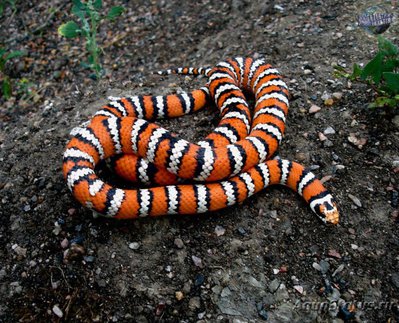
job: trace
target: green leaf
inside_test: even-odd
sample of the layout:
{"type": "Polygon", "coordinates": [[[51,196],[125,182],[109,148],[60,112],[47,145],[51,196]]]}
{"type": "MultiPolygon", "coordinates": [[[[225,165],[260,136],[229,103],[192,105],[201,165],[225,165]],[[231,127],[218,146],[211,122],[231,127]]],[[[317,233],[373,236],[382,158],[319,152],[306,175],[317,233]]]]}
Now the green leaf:
{"type": "Polygon", "coordinates": [[[5,48],[1,48],[0,46],[0,58],[5,54],[6,50],[5,48]]]}
{"type": "Polygon", "coordinates": [[[362,71],[360,76],[362,80],[365,80],[371,77],[375,84],[377,84],[380,82],[382,75],[382,67],[383,57],[382,53],[379,52],[372,60],[368,62],[362,71]]]}
{"type": "Polygon", "coordinates": [[[5,56],[5,61],[7,61],[13,58],[18,57],[24,56],[26,55],[26,51],[22,51],[16,50],[18,51],[13,51],[9,53],[5,56]]]}
{"type": "Polygon", "coordinates": [[[11,84],[8,78],[7,78],[3,80],[2,87],[2,92],[4,97],[8,100],[11,96],[12,92],[11,88],[11,84]]]}
{"type": "Polygon", "coordinates": [[[386,85],[394,94],[398,94],[399,92],[399,74],[397,73],[389,72],[385,72],[384,74],[383,72],[383,77],[386,83],[386,85]]]}
{"type": "Polygon", "coordinates": [[[351,77],[354,79],[361,76],[361,75],[363,71],[363,70],[358,64],[354,63],[353,67],[353,71],[351,77]]]}
{"type": "Polygon", "coordinates": [[[59,25],[58,32],[59,34],[67,38],[73,38],[77,36],[78,36],[81,31],[79,26],[73,21],[68,21],[70,22],[65,23],[60,26],[59,25]]]}
{"type": "Polygon", "coordinates": [[[82,8],[76,5],[73,5],[72,9],[71,10],[72,14],[73,14],[79,18],[79,19],[84,20],[85,18],[86,11],[85,8],[82,8]]]}
{"type": "Polygon", "coordinates": [[[119,6],[115,6],[111,8],[106,17],[107,19],[112,20],[116,18],[118,16],[122,14],[125,9],[124,8],[124,7],[119,6]]]}
{"type": "Polygon", "coordinates": [[[381,36],[379,36],[378,39],[378,44],[379,52],[380,52],[385,56],[395,56],[399,54],[399,50],[397,46],[396,46],[391,42],[387,39],[381,36]]]}
{"type": "Polygon", "coordinates": [[[393,72],[398,65],[397,65],[399,62],[397,60],[393,59],[388,59],[384,61],[383,66],[382,68],[383,72],[393,72]]]}
{"type": "Polygon", "coordinates": [[[93,6],[96,10],[100,10],[102,7],[102,0],[96,0],[93,2],[93,6]]]}
{"type": "Polygon", "coordinates": [[[86,8],[86,4],[81,2],[80,0],[72,0],[73,5],[79,9],[80,10],[85,10],[86,8]]]}

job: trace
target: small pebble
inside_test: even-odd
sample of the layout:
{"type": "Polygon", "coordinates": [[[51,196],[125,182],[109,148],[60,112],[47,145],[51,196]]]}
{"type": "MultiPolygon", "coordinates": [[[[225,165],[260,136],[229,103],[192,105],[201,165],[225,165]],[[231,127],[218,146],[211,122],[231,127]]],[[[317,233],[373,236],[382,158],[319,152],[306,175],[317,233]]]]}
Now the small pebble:
{"type": "Polygon", "coordinates": [[[68,239],[66,238],[64,238],[61,242],[61,247],[64,249],[68,247],[69,243],[68,239]]]}
{"type": "Polygon", "coordinates": [[[328,254],[331,258],[332,257],[340,259],[341,257],[340,253],[334,249],[330,249],[328,252],[328,254]]]}
{"type": "Polygon", "coordinates": [[[192,259],[193,261],[195,266],[202,268],[204,267],[202,260],[202,259],[194,255],[193,254],[192,259]]]}
{"type": "Polygon", "coordinates": [[[189,300],[189,308],[192,310],[199,309],[201,307],[200,302],[200,298],[198,297],[194,297],[189,300]]]}
{"type": "Polygon", "coordinates": [[[215,228],[215,233],[218,237],[224,235],[225,231],[225,229],[221,226],[217,225],[215,228]]]}
{"type": "Polygon", "coordinates": [[[184,296],[183,292],[179,291],[176,291],[175,294],[175,298],[179,301],[183,299],[184,297],[184,296]]]}
{"type": "Polygon", "coordinates": [[[323,141],[327,140],[327,138],[323,133],[319,132],[318,134],[319,140],[323,142],[323,141]]]}
{"type": "Polygon", "coordinates": [[[316,105],[312,105],[309,109],[309,114],[314,114],[320,111],[321,109],[320,107],[316,105]]]}
{"type": "Polygon", "coordinates": [[[270,282],[268,287],[270,292],[273,293],[275,293],[279,287],[281,283],[278,279],[275,279],[270,282]]]}
{"type": "Polygon", "coordinates": [[[312,265],[313,268],[319,271],[322,271],[322,269],[320,265],[318,263],[314,262],[312,265]]]}
{"type": "Polygon", "coordinates": [[[13,251],[19,256],[22,257],[26,257],[27,252],[27,248],[20,247],[18,244],[14,244],[12,247],[13,251]]]}
{"type": "Polygon", "coordinates": [[[334,104],[334,100],[331,98],[329,98],[324,101],[324,105],[328,106],[332,106],[334,104]]]}
{"type": "Polygon", "coordinates": [[[298,152],[295,156],[295,159],[300,162],[302,162],[306,160],[307,160],[307,154],[302,152],[298,152]]]}
{"type": "Polygon", "coordinates": [[[327,261],[323,259],[324,260],[321,260],[319,264],[321,269],[321,272],[325,274],[329,269],[330,268],[330,264],[327,262],[329,261],[327,261]]]}
{"type": "Polygon", "coordinates": [[[53,313],[60,318],[64,317],[63,316],[63,313],[61,309],[60,309],[58,305],[54,305],[52,309],[53,313]]]}
{"type": "Polygon", "coordinates": [[[348,194],[348,196],[357,207],[362,207],[362,203],[361,203],[360,199],[355,196],[351,194],[348,194]]]}
{"type": "Polygon", "coordinates": [[[200,286],[204,283],[205,279],[204,275],[200,274],[197,274],[195,278],[194,285],[196,286],[200,286]]]}
{"type": "Polygon", "coordinates": [[[324,141],[323,144],[324,147],[333,147],[334,145],[332,141],[328,139],[324,141]]]}
{"type": "Polygon", "coordinates": [[[357,250],[359,247],[355,244],[351,244],[351,247],[353,250],[357,250]]]}
{"type": "Polygon", "coordinates": [[[90,255],[91,256],[86,256],[84,257],[84,261],[86,261],[88,263],[93,263],[95,259],[95,257],[90,255]]]}
{"type": "Polygon", "coordinates": [[[332,275],[333,277],[339,273],[342,272],[345,267],[344,263],[343,265],[342,263],[334,272],[332,275]]]}
{"type": "Polygon", "coordinates": [[[140,245],[138,242],[133,242],[129,244],[129,248],[133,250],[135,250],[139,249],[140,245]]]}
{"type": "Polygon", "coordinates": [[[334,129],[330,126],[326,128],[323,132],[325,135],[331,135],[336,133],[334,129]]]}
{"type": "Polygon", "coordinates": [[[182,249],[184,247],[184,243],[182,239],[178,238],[175,238],[174,243],[177,248],[182,249]]]}
{"type": "Polygon", "coordinates": [[[299,294],[303,294],[304,290],[304,288],[303,287],[299,285],[295,285],[294,288],[299,294]]]}
{"type": "Polygon", "coordinates": [[[333,176],[331,175],[327,175],[323,177],[320,179],[320,182],[324,184],[325,183],[330,180],[333,176]]]}
{"type": "Polygon", "coordinates": [[[349,138],[348,136],[348,141],[359,148],[360,149],[362,149],[365,144],[367,143],[367,139],[365,138],[358,138],[354,133],[350,133],[349,138]]]}
{"type": "Polygon", "coordinates": [[[343,93],[341,92],[334,92],[332,95],[333,98],[337,100],[341,100],[343,96],[343,93]]]}

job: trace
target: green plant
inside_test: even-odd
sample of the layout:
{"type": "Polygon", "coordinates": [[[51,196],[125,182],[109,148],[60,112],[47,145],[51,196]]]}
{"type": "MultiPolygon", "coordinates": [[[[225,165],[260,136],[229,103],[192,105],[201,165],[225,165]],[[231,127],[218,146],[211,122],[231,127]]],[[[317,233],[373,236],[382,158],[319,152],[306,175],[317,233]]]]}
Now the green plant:
{"type": "Polygon", "coordinates": [[[103,20],[113,20],[123,13],[124,8],[120,6],[113,6],[105,16],[101,12],[103,7],[101,0],[88,0],[86,3],[79,0],[72,0],[73,6],[71,11],[78,19],[79,24],[74,21],[69,21],[59,26],[58,31],[59,34],[67,38],[73,38],[83,36],[86,41],[86,49],[89,54],[88,61],[87,63],[83,63],[82,65],[94,71],[96,79],[99,79],[103,72],[99,57],[102,50],[98,45],[96,39],[98,27],[103,20]]]}
{"type": "Polygon", "coordinates": [[[338,77],[344,77],[352,81],[365,83],[371,87],[376,94],[376,98],[370,105],[370,107],[389,107],[394,108],[399,106],[399,51],[398,47],[384,37],[380,36],[378,38],[378,50],[376,54],[363,68],[356,64],[353,65],[353,69],[351,73],[347,72],[342,66],[335,66],[335,75],[338,77]]]}
{"type": "Polygon", "coordinates": [[[0,0],[0,16],[2,16],[4,12],[4,10],[7,4],[11,6],[12,10],[15,11],[16,9],[15,0],[0,0]]]}
{"type": "Polygon", "coordinates": [[[0,48],[0,75],[2,80],[1,83],[2,95],[3,93],[4,98],[8,100],[11,97],[12,93],[12,84],[10,76],[6,73],[5,68],[6,63],[13,58],[20,57],[25,55],[27,54],[23,51],[13,51],[9,52],[4,48],[0,48]]]}

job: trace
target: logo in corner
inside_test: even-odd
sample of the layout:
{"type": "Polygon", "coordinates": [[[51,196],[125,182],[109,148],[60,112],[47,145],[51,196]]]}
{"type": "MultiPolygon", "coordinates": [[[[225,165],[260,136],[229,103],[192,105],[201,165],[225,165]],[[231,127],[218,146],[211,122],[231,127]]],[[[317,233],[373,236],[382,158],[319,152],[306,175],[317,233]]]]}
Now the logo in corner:
{"type": "Polygon", "coordinates": [[[395,20],[395,15],[391,12],[384,6],[380,5],[375,5],[365,9],[357,18],[358,25],[364,29],[368,32],[372,34],[381,34],[387,30],[395,20]]]}

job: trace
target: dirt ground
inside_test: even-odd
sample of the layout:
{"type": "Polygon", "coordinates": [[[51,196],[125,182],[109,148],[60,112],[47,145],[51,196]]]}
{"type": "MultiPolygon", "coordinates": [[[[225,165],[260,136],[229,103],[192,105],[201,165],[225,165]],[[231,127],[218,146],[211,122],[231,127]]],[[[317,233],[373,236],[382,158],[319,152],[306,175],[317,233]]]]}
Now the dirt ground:
{"type": "MultiPolygon", "coordinates": [[[[25,49],[28,53],[25,58],[12,60],[7,66],[16,80],[26,77],[33,85],[33,95],[27,100],[18,95],[8,101],[0,100],[0,322],[63,321],[84,322],[399,322],[398,192],[399,188],[399,121],[391,113],[366,108],[373,95],[363,86],[334,78],[332,64],[349,65],[370,60],[376,48],[376,38],[356,26],[356,17],[367,3],[359,1],[255,1],[243,0],[221,1],[168,1],[162,0],[106,1],[106,8],[117,4],[126,6],[126,12],[116,22],[103,24],[97,40],[104,46],[103,63],[107,73],[100,82],[93,81],[80,63],[85,59],[84,42],[78,39],[68,40],[57,36],[57,26],[71,18],[69,1],[18,1],[16,13],[7,8],[0,20],[0,43],[11,49],[25,49]],[[220,212],[197,216],[175,216],[125,222],[93,217],[91,212],[78,204],[69,192],[61,174],[62,154],[71,129],[85,121],[99,109],[109,95],[164,94],[195,88],[206,83],[204,78],[154,76],[152,72],[175,65],[210,66],[226,58],[235,56],[264,56],[285,75],[292,97],[285,138],[279,150],[280,156],[300,162],[313,170],[338,200],[342,219],[337,227],[325,227],[298,196],[283,187],[271,187],[243,203],[220,212]],[[321,107],[318,113],[309,113],[312,104],[321,107]]],[[[213,106],[200,113],[160,123],[190,140],[202,139],[218,122],[218,114],[213,106]]],[[[398,45],[397,21],[384,35],[398,45]]]]}

